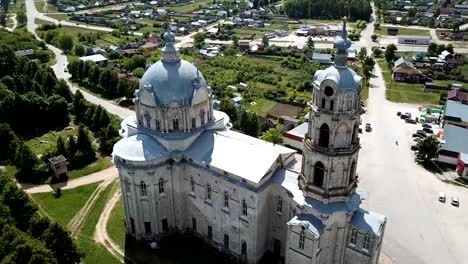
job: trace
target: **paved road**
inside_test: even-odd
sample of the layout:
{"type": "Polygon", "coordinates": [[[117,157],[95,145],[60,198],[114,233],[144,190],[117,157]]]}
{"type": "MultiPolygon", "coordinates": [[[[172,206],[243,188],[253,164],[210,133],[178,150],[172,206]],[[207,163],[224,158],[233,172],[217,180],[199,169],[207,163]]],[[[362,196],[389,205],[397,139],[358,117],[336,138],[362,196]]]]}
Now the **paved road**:
{"type": "Polygon", "coordinates": [[[29,184],[24,184],[18,183],[21,189],[22,189],[27,193],[41,193],[50,192],[54,191],[58,186],[63,190],[72,189],[81,186],[89,184],[106,180],[106,182],[110,181],[117,178],[118,174],[117,169],[113,166],[106,169],[75,179],[69,181],[64,183],[59,183],[50,185],[48,184],[37,185],[29,184]]]}
{"type": "MultiPolygon", "coordinates": [[[[358,190],[363,193],[367,199],[363,202],[363,206],[387,216],[388,222],[383,244],[383,252],[392,259],[394,263],[406,263],[410,264],[429,263],[441,264],[450,263],[468,263],[468,255],[466,239],[468,235],[468,213],[463,202],[460,208],[453,207],[448,203],[443,204],[437,201],[438,192],[443,191],[450,197],[455,194],[464,202],[468,201],[468,189],[443,183],[434,175],[414,163],[414,154],[409,150],[412,144],[411,135],[416,129],[417,125],[405,124],[396,115],[396,111],[418,113],[417,105],[398,104],[387,101],[385,95],[385,85],[380,68],[376,65],[376,77],[371,79],[371,87],[369,91],[368,110],[362,118],[364,123],[370,122],[373,127],[372,133],[364,133],[361,137],[362,146],[358,168],[358,172],[360,181],[358,190]]],[[[372,45],[365,31],[363,34],[362,45],[372,45]]],[[[369,26],[373,29],[373,22],[369,26]]]]}

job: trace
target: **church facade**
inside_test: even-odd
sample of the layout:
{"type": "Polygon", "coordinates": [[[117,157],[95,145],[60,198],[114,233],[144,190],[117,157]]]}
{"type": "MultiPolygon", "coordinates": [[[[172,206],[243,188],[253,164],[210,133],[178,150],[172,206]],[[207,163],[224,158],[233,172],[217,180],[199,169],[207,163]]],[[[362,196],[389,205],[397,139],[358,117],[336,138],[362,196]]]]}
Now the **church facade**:
{"type": "Polygon", "coordinates": [[[305,136],[302,160],[293,150],[232,131],[228,115],[213,109],[213,95],[203,76],[194,65],[180,59],[177,48],[173,44],[175,38],[171,32],[164,33],[165,46],[162,50],[162,59],[147,69],[135,97],[136,115],[123,120],[120,133],[123,138],[114,146],[113,161],[118,169],[125,212],[126,232],[137,239],[156,240],[174,231],[191,231],[217,248],[233,255],[244,263],[257,263],[268,250],[288,263],[378,263],[387,217],[360,208],[362,197],[356,191],[358,179],[356,172],[359,149],[358,129],[362,110],[360,105],[361,79],[354,71],[346,66],[347,52],[351,44],[348,40],[345,21],[343,32],[335,41],[336,56],[335,65],[314,74],[313,99],[310,103],[309,130],[305,136]]]}

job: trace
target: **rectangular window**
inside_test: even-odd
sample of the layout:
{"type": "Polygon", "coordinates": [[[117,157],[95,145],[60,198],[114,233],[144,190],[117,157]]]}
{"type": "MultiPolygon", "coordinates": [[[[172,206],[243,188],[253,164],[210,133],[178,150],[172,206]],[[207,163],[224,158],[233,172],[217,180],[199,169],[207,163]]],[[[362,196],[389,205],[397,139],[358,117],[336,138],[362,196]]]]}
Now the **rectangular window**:
{"type": "Polygon", "coordinates": [[[156,130],[160,130],[160,121],[158,120],[156,120],[156,130]]]}
{"type": "Polygon", "coordinates": [[[303,231],[300,235],[299,240],[299,247],[300,249],[304,249],[305,243],[305,236],[303,231]]]}
{"type": "Polygon", "coordinates": [[[224,197],[224,207],[229,208],[229,193],[226,191],[225,190],[224,197]]]}
{"type": "Polygon", "coordinates": [[[160,179],[158,183],[158,187],[160,195],[162,193],[164,193],[164,180],[162,179],[160,179]]]}
{"type": "Polygon", "coordinates": [[[224,234],[224,247],[228,249],[229,249],[229,236],[226,234],[224,234]]]}
{"type": "Polygon", "coordinates": [[[208,239],[211,240],[213,239],[212,228],[212,226],[208,225],[207,232],[208,239]]]}
{"type": "Polygon", "coordinates": [[[243,199],[242,202],[242,215],[247,216],[247,205],[245,199],[243,199]]]}
{"type": "Polygon", "coordinates": [[[144,222],[145,229],[145,233],[150,234],[151,232],[151,223],[149,222],[144,222]]]}
{"type": "Polygon", "coordinates": [[[192,118],[192,129],[195,129],[196,127],[196,118],[192,118]]]}
{"type": "Polygon", "coordinates": [[[161,220],[162,224],[162,228],[163,232],[168,232],[168,221],[166,218],[161,220]]]}
{"type": "Polygon", "coordinates": [[[277,211],[278,213],[282,213],[282,201],[281,197],[278,197],[277,204],[277,211]]]}
{"type": "Polygon", "coordinates": [[[192,218],[192,227],[193,231],[197,232],[195,231],[197,231],[196,218],[192,218]]]}
{"type": "Polygon", "coordinates": [[[367,233],[364,237],[363,244],[363,249],[368,251],[370,247],[370,237],[367,233]]]}
{"type": "Polygon", "coordinates": [[[356,229],[354,227],[351,232],[350,243],[351,244],[354,246],[356,245],[357,239],[357,234],[358,234],[356,229]]]}
{"type": "Polygon", "coordinates": [[[195,182],[192,176],[191,179],[191,190],[194,194],[195,192],[195,182]]]}
{"type": "Polygon", "coordinates": [[[211,187],[209,183],[207,186],[206,194],[206,198],[207,200],[211,200],[211,187]]]}

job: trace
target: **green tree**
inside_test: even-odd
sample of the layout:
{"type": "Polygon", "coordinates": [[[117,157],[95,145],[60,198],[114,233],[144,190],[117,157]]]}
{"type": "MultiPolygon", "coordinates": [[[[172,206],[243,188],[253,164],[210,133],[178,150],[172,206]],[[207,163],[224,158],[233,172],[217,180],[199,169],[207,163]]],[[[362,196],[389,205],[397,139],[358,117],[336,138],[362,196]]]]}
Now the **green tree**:
{"type": "Polygon", "coordinates": [[[76,156],[77,160],[80,165],[83,165],[95,160],[95,153],[90,139],[88,130],[82,125],[80,125],[78,129],[77,150],[78,150],[76,156]]]}
{"type": "Polygon", "coordinates": [[[371,37],[372,41],[376,42],[375,41],[377,40],[378,36],[376,34],[372,34],[371,37]]]}
{"type": "Polygon", "coordinates": [[[76,264],[80,263],[82,255],[74,242],[67,231],[62,228],[59,224],[55,223],[51,223],[48,229],[44,231],[41,238],[45,243],[46,245],[53,253],[59,264],[60,263],[67,263],[76,264]]]}
{"type": "Polygon", "coordinates": [[[438,18],[440,14],[440,9],[441,8],[437,7],[433,14],[433,18],[438,18]]]}
{"type": "Polygon", "coordinates": [[[69,135],[67,142],[67,143],[66,151],[68,159],[73,160],[76,154],[77,150],[77,144],[74,136],[73,135],[69,135]]]}
{"type": "Polygon", "coordinates": [[[15,151],[19,143],[19,141],[16,135],[12,129],[11,128],[9,124],[0,124],[0,149],[3,151],[0,151],[0,161],[10,160],[14,160],[13,159],[15,155],[15,151]]]}
{"type": "Polygon", "coordinates": [[[428,49],[427,51],[429,55],[435,55],[437,52],[437,47],[438,47],[436,43],[432,42],[428,45],[428,49]]]}
{"type": "Polygon", "coordinates": [[[132,75],[136,77],[141,78],[145,72],[145,69],[140,67],[138,68],[137,68],[132,71],[132,75]]]}
{"type": "Polygon", "coordinates": [[[17,13],[17,17],[18,23],[22,26],[24,26],[27,22],[27,17],[24,11],[18,11],[17,13]]]}
{"type": "Polygon", "coordinates": [[[57,140],[56,147],[56,155],[62,155],[66,156],[67,152],[64,140],[63,139],[60,135],[57,140]]]}
{"type": "Polygon", "coordinates": [[[237,110],[235,107],[233,102],[230,98],[226,97],[222,99],[220,103],[219,110],[227,114],[230,118],[232,122],[235,122],[237,119],[237,110]]]}
{"type": "Polygon", "coordinates": [[[367,49],[364,47],[362,47],[359,52],[358,55],[358,57],[360,61],[364,61],[365,57],[366,59],[367,53],[367,49]]]}
{"type": "Polygon", "coordinates": [[[434,158],[438,157],[439,146],[439,142],[437,138],[437,137],[432,135],[418,142],[418,151],[417,158],[422,160],[425,162],[427,162],[434,158]]]}
{"type": "Polygon", "coordinates": [[[54,93],[62,97],[68,102],[72,102],[73,98],[73,97],[68,85],[65,80],[61,79],[59,80],[58,80],[53,90],[54,90],[54,93]]]}
{"type": "Polygon", "coordinates": [[[198,49],[200,49],[204,46],[205,34],[203,33],[196,33],[194,36],[194,47],[198,49]]]}
{"type": "Polygon", "coordinates": [[[262,39],[262,43],[265,49],[266,48],[269,46],[269,41],[268,37],[264,35],[262,39]]]}
{"type": "Polygon", "coordinates": [[[242,109],[240,116],[240,122],[239,126],[241,131],[248,135],[255,137],[259,136],[258,135],[259,128],[257,120],[257,116],[254,112],[243,110],[242,109]]]}
{"type": "Polygon", "coordinates": [[[389,63],[393,63],[393,62],[395,58],[395,52],[397,49],[397,47],[393,44],[389,44],[385,52],[385,58],[388,64],[389,63]]]}
{"type": "Polygon", "coordinates": [[[452,44],[451,43],[447,45],[446,48],[447,51],[453,54],[454,52],[454,48],[452,44]]]}
{"type": "Polygon", "coordinates": [[[69,53],[72,49],[74,45],[74,41],[72,36],[64,33],[59,36],[58,43],[59,48],[63,50],[65,53],[69,53]]]}
{"type": "Polygon", "coordinates": [[[18,169],[18,175],[20,176],[20,180],[34,180],[31,178],[33,175],[33,170],[37,165],[39,161],[35,155],[28,146],[23,143],[20,143],[17,151],[15,157],[15,165],[18,169]]]}
{"type": "Polygon", "coordinates": [[[80,43],[74,46],[74,52],[75,56],[80,56],[78,57],[84,56],[86,51],[84,46],[80,43]]]}
{"type": "Polygon", "coordinates": [[[311,36],[310,35],[307,39],[307,44],[306,44],[308,49],[314,49],[314,46],[315,44],[311,36]]]}
{"type": "Polygon", "coordinates": [[[239,48],[239,39],[237,35],[233,35],[232,34],[231,39],[233,43],[233,47],[235,48],[239,48]]]}
{"type": "Polygon", "coordinates": [[[270,142],[274,144],[279,144],[283,143],[283,139],[282,135],[280,131],[282,130],[281,126],[277,126],[276,128],[270,128],[268,131],[264,132],[260,135],[260,139],[270,142]]]}

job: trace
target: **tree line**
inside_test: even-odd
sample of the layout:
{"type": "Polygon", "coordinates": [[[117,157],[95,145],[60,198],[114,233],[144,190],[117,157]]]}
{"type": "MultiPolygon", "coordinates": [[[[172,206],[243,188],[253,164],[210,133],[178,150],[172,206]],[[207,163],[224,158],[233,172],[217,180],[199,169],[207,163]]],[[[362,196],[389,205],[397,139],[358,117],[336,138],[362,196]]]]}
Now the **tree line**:
{"type": "Polygon", "coordinates": [[[83,255],[79,250],[67,231],[57,223],[51,222],[48,218],[41,216],[38,212],[38,208],[22,190],[18,189],[14,181],[9,178],[4,172],[0,170],[0,263],[12,263],[51,264],[68,263],[72,264],[80,262],[83,255]]]}
{"type": "MultiPolygon", "coordinates": [[[[121,97],[132,98],[136,89],[138,88],[138,82],[125,78],[118,78],[118,71],[114,71],[108,68],[104,68],[91,61],[73,60],[68,67],[73,80],[95,92],[100,94],[109,99],[121,97]]],[[[135,69],[142,66],[140,62],[135,63],[136,67],[132,63],[127,63],[129,68],[135,69]]]]}
{"type": "Polygon", "coordinates": [[[322,1],[314,0],[286,0],[283,7],[286,14],[291,17],[298,18],[306,18],[329,19],[338,19],[344,16],[349,16],[353,20],[361,19],[366,21],[369,20],[372,10],[369,0],[355,0],[349,1],[341,0],[337,1],[333,0],[320,0],[322,1]]]}

